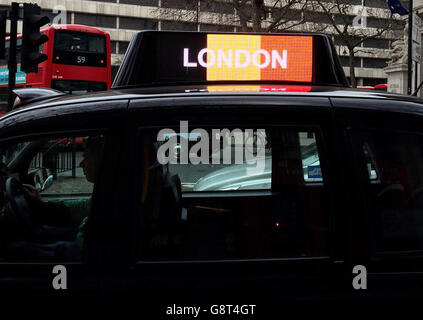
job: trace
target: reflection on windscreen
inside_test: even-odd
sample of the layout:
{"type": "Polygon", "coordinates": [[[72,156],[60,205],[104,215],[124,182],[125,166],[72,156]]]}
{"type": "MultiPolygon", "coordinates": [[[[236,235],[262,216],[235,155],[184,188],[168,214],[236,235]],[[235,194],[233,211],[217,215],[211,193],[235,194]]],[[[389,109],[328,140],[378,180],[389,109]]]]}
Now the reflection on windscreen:
{"type": "Polygon", "coordinates": [[[304,181],[307,182],[322,182],[323,179],[320,166],[320,162],[317,145],[315,134],[312,132],[300,132],[299,137],[301,156],[303,169],[304,181]]]}
{"type": "Polygon", "coordinates": [[[5,148],[0,151],[0,156],[1,162],[7,165],[8,165],[20,155],[22,151],[23,150],[29,145],[29,141],[24,143],[20,143],[12,144],[5,148]]]}

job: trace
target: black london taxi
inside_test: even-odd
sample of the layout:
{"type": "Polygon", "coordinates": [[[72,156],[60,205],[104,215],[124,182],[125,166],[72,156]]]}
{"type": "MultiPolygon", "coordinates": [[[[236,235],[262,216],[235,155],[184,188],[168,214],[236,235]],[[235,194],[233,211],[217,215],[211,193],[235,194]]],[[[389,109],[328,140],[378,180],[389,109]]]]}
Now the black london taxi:
{"type": "Polygon", "coordinates": [[[170,306],[206,302],[253,305],[260,301],[315,300],[419,299],[423,297],[423,102],[419,98],[350,89],[330,39],[325,35],[291,33],[273,35],[144,31],[134,36],[110,91],[70,97],[48,89],[24,89],[15,91],[22,101],[17,108],[0,119],[0,294],[7,297],[70,298],[147,297],[137,302],[156,301],[170,306]]]}

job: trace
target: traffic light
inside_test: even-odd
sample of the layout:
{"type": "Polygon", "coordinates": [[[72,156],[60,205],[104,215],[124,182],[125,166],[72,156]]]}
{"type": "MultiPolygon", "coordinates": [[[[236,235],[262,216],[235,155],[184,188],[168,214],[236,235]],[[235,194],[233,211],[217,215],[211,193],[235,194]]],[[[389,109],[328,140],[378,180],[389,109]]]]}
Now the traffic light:
{"type": "Polygon", "coordinates": [[[23,21],[22,44],[21,66],[21,70],[27,73],[34,72],[38,72],[38,64],[46,60],[47,60],[47,55],[40,53],[39,46],[49,40],[48,37],[40,32],[40,27],[50,22],[49,18],[45,16],[40,16],[41,9],[37,4],[24,3],[23,14],[23,21]]]}
{"type": "Polygon", "coordinates": [[[7,11],[5,10],[1,10],[0,13],[0,59],[5,59],[5,49],[6,51],[5,45],[6,31],[6,27],[7,11]]]}

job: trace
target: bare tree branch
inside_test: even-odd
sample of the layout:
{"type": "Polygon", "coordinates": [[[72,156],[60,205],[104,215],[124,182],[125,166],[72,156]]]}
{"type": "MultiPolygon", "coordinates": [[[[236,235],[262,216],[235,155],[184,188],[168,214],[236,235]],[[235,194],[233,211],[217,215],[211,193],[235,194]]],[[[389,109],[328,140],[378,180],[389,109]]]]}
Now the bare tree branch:
{"type": "Polygon", "coordinates": [[[375,18],[375,14],[372,15],[374,20],[379,21],[380,27],[373,32],[369,32],[369,28],[362,28],[354,25],[354,19],[351,15],[350,10],[352,6],[343,0],[313,0],[318,3],[318,4],[325,14],[336,32],[349,51],[349,61],[351,85],[355,88],[356,84],[354,58],[358,48],[367,40],[378,38],[383,35],[386,31],[391,29],[392,14],[389,19],[375,18]],[[343,23],[343,28],[337,21],[336,16],[342,19],[343,23]]]}

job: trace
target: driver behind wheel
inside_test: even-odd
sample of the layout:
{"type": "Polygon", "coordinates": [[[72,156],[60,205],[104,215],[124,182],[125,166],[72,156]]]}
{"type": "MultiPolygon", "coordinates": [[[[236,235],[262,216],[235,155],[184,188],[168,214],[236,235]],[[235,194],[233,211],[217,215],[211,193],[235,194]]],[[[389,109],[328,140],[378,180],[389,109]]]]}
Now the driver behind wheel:
{"type": "MultiPolygon", "coordinates": [[[[90,211],[91,198],[85,199],[68,201],[64,200],[47,202],[41,196],[36,188],[32,185],[24,184],[23,186],[27,195],[29,196],[32,207],[36,209],[34,214],[39,222],[42,226],[35,239],[30,241],[26,240],[16,242],[10,245],[7,251],[7,256],[12,259],[35,259],[39,260],[50,259],[62,259],[68,261],[73,261],[81,259],[86,224],[90,211]]],[[[84,175],[88,182],[95,183],[98,175],[98,171],[103,145],[103,137],[90,137],[87,140],[80,166],[83,170],[84,175]]]]}

